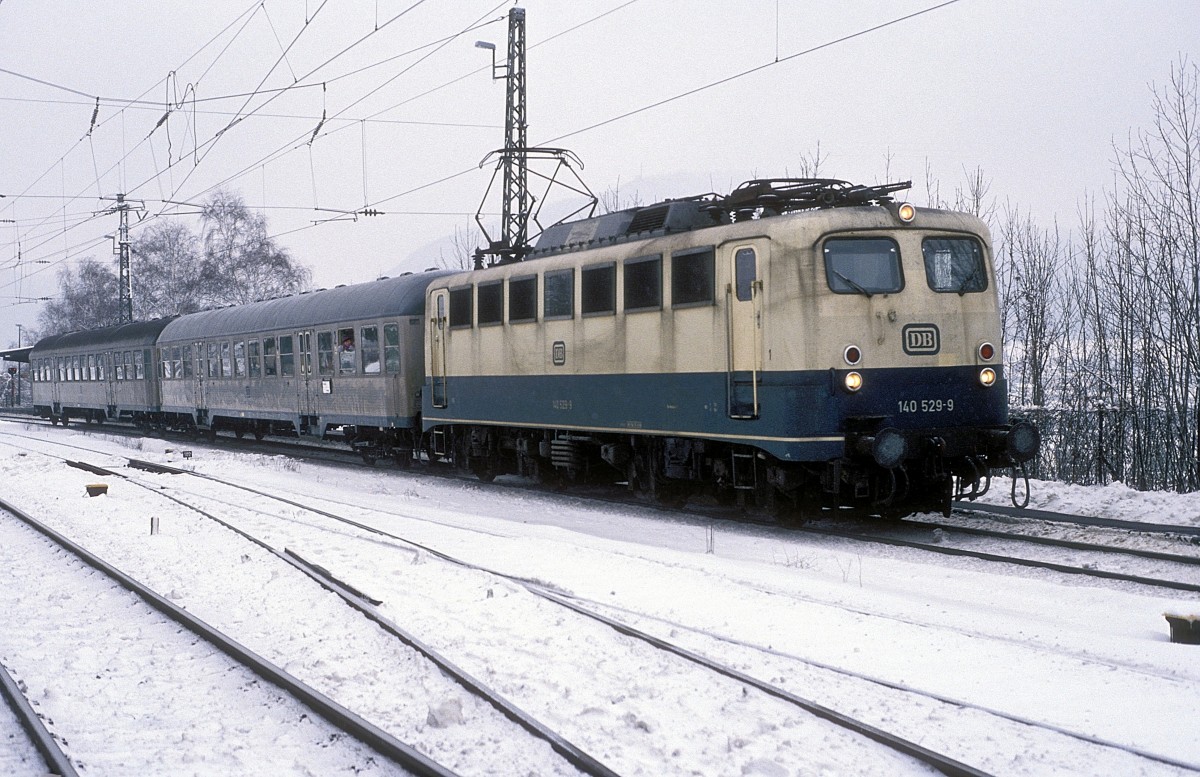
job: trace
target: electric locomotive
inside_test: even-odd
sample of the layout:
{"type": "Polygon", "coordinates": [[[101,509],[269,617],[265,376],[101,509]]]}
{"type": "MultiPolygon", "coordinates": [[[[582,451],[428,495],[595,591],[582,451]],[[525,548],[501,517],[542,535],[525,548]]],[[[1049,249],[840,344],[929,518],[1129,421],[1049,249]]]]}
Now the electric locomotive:
{"type": "Polygon", "coordinates": [[[1036,454],[1040,439],[1033,425],[1009,417],[991,242],[985,223],[969,214],[899,204],[891,196],[909,184],[863,187],[828,179],[778,179],[750,181],[727,196],[705,195],[559,224],[545,231],[527,260],[440,278],[428,287],[422,420],[429,456],[450,459],[486,480],[505,473],[566,480],[595,479],[621,482],[671,503],[705,492],[723,503],[747,502],[804,515],[831,506],[893,516],[921,510],[948,511],[953,494],[982,492],[994,467],[1022,465],[1036,454]]]}

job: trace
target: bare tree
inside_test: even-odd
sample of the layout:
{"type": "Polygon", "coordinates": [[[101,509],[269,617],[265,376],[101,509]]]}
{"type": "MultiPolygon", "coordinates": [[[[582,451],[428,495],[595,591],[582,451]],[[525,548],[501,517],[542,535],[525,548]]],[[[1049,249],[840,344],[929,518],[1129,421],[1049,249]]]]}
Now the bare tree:
{"type": "Polygon", "coordinates": [[[201,253],[198,239],[184,222],[160,220],[154,223],[133,242],[132,249],[135,272],[133,276],[135,318],[148,319],[170,315],[194,312],[203,307],[206,295],[203,287],[201,253]]]}
{"type": "Polygon", "coordinates": [[[101,328],[116,325],[120,320],[118,296],[118,277],[114,272],[92,256],[81,260],[74,269],[64,268],[58,272],[59,295],[44,305],[39,315],[39,326],[45,336],[85,329],[101,328]]]}
{"type": "Polygon", "coordinates": [[[310,281],[310,271],[294,263],[286,251],[277,245],[268,235],[265,217],[250,210],[240,195],[224,190],[218,190],[205,201],[201,221],[201,241],[203,253],[201,282],[204,290],[205,302],[209,304],[241,304],[298,292],[306,288],[310,281]]]}

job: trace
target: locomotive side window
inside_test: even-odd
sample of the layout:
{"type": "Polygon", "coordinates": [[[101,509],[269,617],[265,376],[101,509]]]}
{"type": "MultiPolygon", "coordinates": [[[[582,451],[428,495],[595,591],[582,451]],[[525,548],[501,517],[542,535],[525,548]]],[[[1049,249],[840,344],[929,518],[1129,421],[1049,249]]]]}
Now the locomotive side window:
{"type": "Polygon", "coordinates": [[[624,310],[627,312],[643,310],[659,310],[662,306],[662,260],[661,253],[627,260],[624,265],[624,310]]]}
{"type": "Polygon", "coordinates": [[[317,333],[318,374],[323,375],[332,375],[334,370],[334,356],[333,331],[322,331],[317,333]]]}
{"type": "Polygon", "coordinates": [[[260,342],[257,340],[252,340],[248,342],[248,373],[249,377],[254,378],[260,377],[261,373],[260,358],[260,342]]]}
{"type": "Polygon", "coordinates": [[[546,272],[543,279],[544,307],[544,318],[548,320],[553,319],[565,319],[572,318],[574,314],[574,269],[567,269],[558,271],[546,272]]]}
{"type": "Polygon", "coordinates": [[[615,263],[581,269],[581,313],[585,316],[615,314],[616,294],[615,276],[616,272],[615,263]]]}
{"type": "Polygon", "coordinates": [[[713,304],[714,299],[715,277],[715,251],[711,246],[699,250],[683,253],[673,254],[671,258],[672,307],[678,307],[713,304]]]}
{"type": "Polygon", "coordinates": [[[509,280],[509,323],[515,323],[536,321],[537,299],[537,276],[528,276],[520,278],[513,278],[509,280]]]}
{"type": "Polygon", "coordinates": [[[472,326],[472,286],[449,290],[449,324],[451,328],[464,328],[472,326]]]}
{"type": "Polygon", "coordinates": [[[362,369],[365,374],[378,374],[380,370],[380,346],[378,334],[378,327],[374,326],[361,327],[360,349],[362,369]]]}
{"type": "Polygon", "coordinates": [[[936,292],[960,293],[981,292],[987,289],[988,283],[982,248],[979,242],[972,238],[926,238],[922,244],[925,268],[929,287],[936,292]]]}
{"type": "Polygon", "coordinates": [[[501,324],[503,320],[503,281],[498,281],[479,284],[477,288],[478,302],[478,322],[480,326],[501,324]]]}
{"type": "Polygon", "coordinates": [[[735,255],[735,293],[738,301],[751,301],[753,294],[753,287],[757,278],[756,271],[756,256],[753,248],[744,248],[738,250],[735,255]]]}
{"type": "Polygon", "coordinates": [[[293,337],[288,335],[278,337],[279,363],[280,375],[286,377],[293,377],[295,372],[294,363],[293,337]]]}
{"type": "Polygon", "coordinates": [[[273,377],[277,375],[277,352],[276,339],[273,337],[268,337],[263,339],[263,373],[265,377],[273,377]]]}
{"type": "Polygon", "coordinates": [[[888,294],[900,291],[904,285],[898,245],[891,238],[832,238],[825,241],[824,252],[827,281],[831,290],[840,294],[860,294],[868,296],[878,293],[888,294]]]}
{"type": "Polygon", "coordinates": [[[400,372],[401,362],[399,330],[398,324],[390,323],[384,325],[384,369],[389,374],[395,374],[400,372]]]}

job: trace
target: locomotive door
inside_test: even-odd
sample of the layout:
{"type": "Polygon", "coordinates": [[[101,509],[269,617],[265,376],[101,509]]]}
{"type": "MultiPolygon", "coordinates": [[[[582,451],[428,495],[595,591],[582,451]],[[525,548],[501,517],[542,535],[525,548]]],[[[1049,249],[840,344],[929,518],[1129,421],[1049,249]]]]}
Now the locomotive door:
{"type": "Polygon", "coordinates": [[[313,334],[311,330],[297,332],[296,337],[297,346],[298,414],[303,415],[318,415],[320,389],[319,381],[315,379],[313,367],[313,334]]]}
{"type": "Polygon", "coordinates": [[[448,405],[447,386],[447,363],[446,354],[448,290],[440,289],[433,292],[433,307],[435,312],[429,323],[430,329],[428,342],[430,346],[429,365],[431,384],[431,402],[433,407],[444,408],[448,405]]]}
{"type": "Polygon", "coordinates": [[[761,369],[762,292],[763,285],[759,275],[758,255],[754,247],[745,246],[734,249],[730,257],[730,282],[726,287],[727,333],[727,412],[731,419],[753,419],[759,416],[759,399],[758,392],[761,369]]]}

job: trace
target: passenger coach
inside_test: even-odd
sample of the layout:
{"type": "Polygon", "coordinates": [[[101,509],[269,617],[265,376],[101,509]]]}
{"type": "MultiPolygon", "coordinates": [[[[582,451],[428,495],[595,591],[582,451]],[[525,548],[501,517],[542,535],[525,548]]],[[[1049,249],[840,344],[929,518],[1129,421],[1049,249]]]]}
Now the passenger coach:
{"type": "Polygon", "coordinates": [[[79,331],[43,338],[30,353],[30,369],[35,412],[43,418],[65,425],[72,419],[98,424],[107,420],[126,420],[145,427],[158,417],[160,403],[159,388],[154,369],[158,336],[172,319],[164,318],[97,330],[79,331]]]}
{"type": "Polygon", "coordinates": [[[421,344],[424,294],[428,284],[442,273],[427,272],[181,316],[163,329],[159,339],[159,372],[162,384],[162,412],[167,425],[215,434],[219,432],[324,436],[338,429],[367,460],[390,455],[403,465],[410,463],[418,434],[419,398],[423,376],[421,344]]]}

